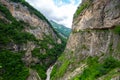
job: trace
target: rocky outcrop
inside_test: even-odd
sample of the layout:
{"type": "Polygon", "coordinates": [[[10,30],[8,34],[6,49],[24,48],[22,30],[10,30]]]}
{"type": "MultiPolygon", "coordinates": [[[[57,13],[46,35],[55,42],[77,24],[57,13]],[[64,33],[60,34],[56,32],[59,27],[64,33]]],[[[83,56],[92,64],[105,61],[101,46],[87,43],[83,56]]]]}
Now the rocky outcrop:
{"type": "Polygon", "coordinates": [[[99,29],[110,28],[116,25],[120,24],[120,7],[118,3],[120,3],[119,0],[114,0],[116,1],[112,0],[99,0],[101,1],[95,0],[87,0],[82,3],[81,4],[82,7],[82,4],[87,4],[88,6],[82,11],[81,12],[75,19],[74,17],[73,25],[72,29],[77,31],[85,29],[99,29]]]}
{"type": "Polygon", "coordinates": [[[42,39],[44,34],[48,35],[52,34],[52,36],[55,40],[57,36],[55,34],[52,29],[50,24],[48,24],[48,22],[44,20],[41,19],[33,13],[30,12],[28,7],[23,5],[24,4],[12,2],[9,0],[1,0],[1,1],[10,11],[13,17],[14,16],[17,20],[21,21],[25,21],[23,22],[29,24],[25,26],[27,27],[26,28],[25,31],[29,32],[35,35],[37,39],[42,39]]]}
{"type": "Polygon", "coordinates": [[[30,76],[26,79],[29,80],[41,80],[41,79],[36,71],[32,70],[30,70],[30,76]]]}
{"type": "MultiPolygon", "coordinates": [[[[58,60],[56,64],[57,68],[56,68],[58,72],[53,76],[52,80],[79,80],[79,78],[75,79],[78,75],[73,76],[74,74],[72,74],[77,68],[82,67],[81,64],[90,56],[95,57],[97,56],[99,60],[100,61],[104,60],[104,58],[108,56],[112,56],[115,58],[120,60],[120,49],[119,51],[120,45],[120,30],[119,32],[120,26],[120,4],[119,6],[120,0],[83,0],[83,1],[76,12],[80,14],[75,15],[73,22],[72,29],[72,33],[71,33],[67,43],[66,48],[64,52],[64,56],[66,57],[61,56],[60,58],[65,59],[63,60],[59,59],[58,60]],[[62,74],[62,69],[64,64],[66,64],[64,60],[67,60],[68,60],[69,63],[66,68],[63,69],[65,70],[62,74]],[[71,75],[72,75],[72,77],[70,77],[71,75]],[[70,72],[71,74],[69,74],[70,72]]],[[[119,79],[119,77],[114,77],[110,79],[113,80],[119,79]]],[[[77,72],[80,72],[85,70],[82,70],[82,69],[77,72]]],[[[103,79],[101,80],[105,80],[107,79],[103,79]]],[[[85,80],[87,80],[86,78],[85,80]]],[[[97,80],[99,80],[98,78],[97,80]]]]}
{"type": "MultiPolygon", "coordinates": [[[[119,34],[114,34],[114,33],[113,29],[116,28],[114,27],[120,24],[120,8],[118,3],[120,3],[120,1],[119,0],[113,1],[115,0],[105,0],[107,1],[101,0],[100,1],[96,0],[96,1],[92,0],[94,1],[90,3],[89,7],[84,9],[78,16],[79,17],[74,18],[73,25],[72,30],[73,28],[73,32],[70,37],[68,41],[68,43],[66,49],[68,49],[81,54],[88,55],[100,55],[100,53],[110,53],[109,50],[110,44],[112,44],[112,46],[114,49],[114,51],[116,51],[118,43],[120,43],[119,41],[120,37],[119,34]]],[[[81,4],[84,4],[88,1],[85,1],[85,2],[81,4]]]]}

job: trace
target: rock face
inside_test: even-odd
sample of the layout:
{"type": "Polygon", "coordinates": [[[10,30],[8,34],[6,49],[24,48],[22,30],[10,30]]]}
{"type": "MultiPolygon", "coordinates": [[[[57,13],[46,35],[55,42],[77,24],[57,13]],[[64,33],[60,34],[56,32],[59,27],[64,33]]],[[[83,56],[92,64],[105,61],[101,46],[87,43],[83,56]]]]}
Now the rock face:
{"type": "MultiPolygon", "coordinates": [[[[88,80],[88,79],[81,79],[79,78],[75,79],[75,77],[81,74],[81,71],[84,71],[82,67],[81,69],[81,66],[89,56],[95,57],[97,56],[100,62],[106,58],[104,57],[111,56],[112,56],[117,59],[120,60],[120,34],[120,11],[120,0],[83,0],[81,4],[75,14],[74,21],[73,19],[72,33],[71,33],[65,50],[63,54],[58,60],[56,64],[56,68],[54,67],[53,69],[57,69],[57,71],[51,79],[54,80],[88,80]],[[76,72],[79,74],[74,75],[76,70],[77,69],[79,69],[80,70],[76,72]],[[65,62],[67,59],[68,64],[65,62]],[[77,12],[77,16],[76,14],[77,12]],[[66,68],[65,66],[66,64],[66,68]],[[72,74],[73,72],[74,74],[72,74]],[[65,71],[62,71],[63,70],[65,71]]],[[[115,75],[114,74],[111,76],[111,80],[118,80],[120,79],[119,76],[120,76],[118,73],[117,77],[114,78],[115,75]]],[[[96,80],[110,80],[110,79],[103,78],[101,79],[96,78],[96,80]]],[[[89,80],[93,80],[94,79],[90,79],[89,80]]],[[[86,65],[87,67],[87,64],[86,65]]],[[[120,66],[119,67],[120,69],[120,66]]]]}
{"type": "Polygon", "coordinates": [[[75,19],[74,17],[73,25],[72,29],[77,31],[85,29],[98,29],[111,28],[116,25],[119,24],[120,24],[120,6],[118,5],[119,1],[120,0],[113,1],[115,0],[99,0],[101,1],[95,0],[88,0],[84,1],[81,5],[82,6],[83,4],[87,4],[88,6],[86,7],[89,7],[85,9],[79,14],[78,15],[75,19]]]}
{"type": "MultiPolygon", "coordinates": [[[[83,10],[78,16],[79,17],[74,18],[73,25],[72,30],[73,28],[73,32],[70,37],[68,41],[68,43],[66,49],[68,49],[81,54],[86,55],[100,55],[100,53],[110,53],[109,50],[109,45],[112,44],[112,46],[114,49],[114,51],[116,51],[118,43],[120,43],[119,41],[120,37],[119,34],[114,34],[114,33],[113,29],[118,25],[120,24],[120,7],[118,3],[120,3],[120,1],[118,0],[115,1],[111,0],[105,0],[107,1],[102,0],[98,1],[99,0],[90,0],[92,1],[89,6],[89,7],[83,10]]],[[[85,4],[88,0],[85,2],[81,4],[85,4]]]]}
{"type": "Polygon", "coordinates": [[[43,38],[43,34],[50,35],[48,34],[52,34],[52,36],[55,40],[56,38],[56,36],[52,29],[50,24],[49,24],[44,20],[41,19],[33,13],[30,12],[28,7],[23,5],[23,4],[12,2],[9,1],[11,0],[1,0],[1,1],[10,11],[13,17],[14,16],[17,20],[21,21],[20,20],[25,22],[26,23],[30,25],[27,25],[25,30],[28,32],[29,32],[35,35],[37,37],[35,38],[42,39],[43,38]],[[31,26],[31,28],[29,27],[27,26],[31,26]],[[45,27],[42,27],[43,26],[45,27]]]}
{"type": "Polygon", "coordinates": [[[30,76],[26,79],[29,80],[41,80],[41,79],[36,71],[32,70],[30,70],[30,76]]]}
{"type": "MultiPolygon", "coordinates": [[[[29,73],[27,76],[28,78],[25,79],[30,80],[39,80],[43,79],[44,80],[46,76],[44,76],[47,69],[46,68],[50,66],[53,62],[54,64],[56,57],[57,59],[58,53],[56,53],[57,48],[58,49],[60,50],[60,45],[62,45],[62,41],[61,38],[59,38],[57,34],[52,27],[48,20],[39,12],[31,6],[26,2],[21,2],[24,0],[0,0],[0,19],[1,33],[3,29],[4,31],[6,27],[7,25],[7,27],[9,26],[14,28],[15,27],[19,27],[15,29],[16,33],[23,33],[16,36],[15,35],[14,37],[14,29],[10,34],[6,35],[5,36],[6,36],[9,40],[6,45],[2,45],[4,44],[0,42],[0,50],[8,50],[14,53],[15,52],[23,52],[25,53],[21,58],[25,66],[25,67],[30,68],[29,73]],[[19,40],[19,39],[24,42],[22,43],[16,43],[15,40],[19,40]],[[24,26],[24,29],[16,30],[22,25],[23,28],[24,26]],[[49,57],[52,55],[57,55],[54,57],[49,57]],[[41,78],[41,72],[43,76],[42,77],[44,78],[41,78]],[[20,23],[20,25],[17,25],[17,23],[20,23]],[[37,65],[41,66],[39,67],[35,66],[37,65]],[[16,20],[16,24],[14,23],[16,20]],[[12,33],[13,31],[13,35],[11,35],[12,33]],[[18,37],[20,38],[17,39],[17,36],[18,37]],[[14,39],[16,37],[16,38],[14,41],[14,39]],[[9,15],[11,16],[6,16],[9,15]],[[20,39],[23,38],[25,39],[20,39]],[[41,67],[42,65],[42,69],[41,67]],[[13,24],[15,25],[12,25],[13,24]],[[27,35],[29,36],[26,36],[27,35]]],[[[9,33],[10,29],[8,27],[8,30],[6,30],[6,34],[9,33]]],[[[3,39],[4,39],[4,36],[4,35],[0,35],[3,39]]],[[[1,73],[1,68],[0,70],[0,74],[5,75],[1,73]]],[[[4,67],[2,70],[6,71],[5,70],[4,67]]],[[[0,67],[1,65],[3,63],[0,63],[0,67]]],[[[1,75],[0,78],[1,79],[2,79],[1,75]]],[[[4,34],[4,32],[3,33],[0,34],[4,34]]],[[[21,78],[22,80],[22,75],[21,78]]],[[[2,41],[4,42],[4,40],[2,41]]],[[[16,69],[15,71],[17,71],[16,69]]],[[[4,80],[4,77],[3,78],[4,80]]]]}

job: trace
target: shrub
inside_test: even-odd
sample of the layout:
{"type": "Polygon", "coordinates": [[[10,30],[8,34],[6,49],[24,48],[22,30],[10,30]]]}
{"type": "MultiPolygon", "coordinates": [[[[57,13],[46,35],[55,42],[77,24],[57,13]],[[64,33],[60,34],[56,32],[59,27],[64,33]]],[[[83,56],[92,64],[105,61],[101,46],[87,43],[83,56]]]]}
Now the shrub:
{"type": "Polygon", "coordinates": [[[88,67],[84,70],[82,74],[74,78],[74,80],[94,80],[99,77],[106,74],[110,71],[115,68],[120,67],[120,61],[119,61],[115,59],[111,56],[109,57],[108,57],[101,63],[98,62],[98,58],[96,57],[97,58],[90,57],[87,59],[88,67]]]}
{"type": "Polygon", "coordinates": [[[82,11],[90,6],[93,0],[86,0],[86,2],[82,3],[80,6],[80,8],[79,6],[74,15],[74,18],[78,17],[78,16],[82,11]]]}
{"type": "Polygon", "coordinates": [[[0,51],[0,66],[3,66],[0,68],[0,72],[3,72],[1,73],[0,74],[1,75],[2,75],[3,80],[9,80],[7,79],[12,80],[25,80],[29,74],[29,72],[28,67],[27,69],[21,59],[21,57],[24,55],[21,53],[14,53],[10,51],[5,50],[1,50],[3,51],[0,51]]]}
{"type": "Polygon", "coordinates": [[[104,68],[112,70],[111,69],[118,67],[120,67],[120,60],[119,62],[116,58],[115,60],[111,55],[110,57],[108,57],[105,59],[103,64],[104,68]]]}
{"type": "Polygon", "coordinates": [[[12,21],[16,19],[14,18],[13,18],[9,10],[4,6],[0,3],[0,12],[2,12],[6,18],[12,21]]]}
{"type": "Polygon", "coordinates": [[[54,65],[54,66],[50,75],[50,77],[55,77],[55,75],[57,71],[57,65],[54,65]]]}
{"type": "Polygon", "coordinates": [[[17,2],[25,2],[25,0],[12,0],[10,1],[17,2]]]}
{"type": "Polygon", "coordinates": [[[88,7],[88,5],[89,4],[85,3],[83,4],[79,7],[78,8],[75,14],[74,13],[74,18],[78,16],[82,11],[88,7]]]}
{"type": "Polygon", "coordinates": [[[46,66],[42,65],[42,66],[38,64],[35,65],[30,67],[35,70],[36,70],[42,80],[45,80],[46,78],[46,66]]]}
{"type": "Polygon", "coordinates": [[[51,74],[51,80],[56,80],[58,78],[62,77],[66,71],[70,63],[68,60],[65,60],[56,73],[56,69],[57,69],[55,65],[51,74]]]}
{"type": "Polygon", "coordinates": [[[59,69],[57,73],[59,77],[63,76],[63,75],[66,71],[70,62],[67,60],[65,61],[64,62],[59,69]]]}
{"type": "Polygon", "coordinates": [[[1,37],[0,40],[1,44],[4,45],[9,44],[7,43],[13,42],[19,44],[26,43],[28,41],[36,41],[36,39],[34,35],[30,33],[21,31],[25,28],[24,27],[21,21],[20,22],[15,19],[11,14],[8,9],[1,4],[0,6],[0,10],[1,10],[4,15],[5,13],[5,17],[11,21],[11,23],[7,23],[2,19],[1,18],[0,27],[0,34],[1,32],[0,37],[1,37]]]}
{"type": "MultiPolygon", "coordinates": [[[[55,43],[52,37],[47,35],[45,35],[43,39],[43,40],[38,41],[38,45],[41,47],[36,48],[32,51],[32,55],[35,57],[37,57],[41,62],[40,63],[42,64],[38,65],[43,67],[44,66],[45,67],[44,72],[45,72],[50,65],[54,63],[61,54],[63,52],[65,45],[66,44],[59,44],[55,43]],[[52,48],[48,48],[50,47],[48,45],[54,46],[52,48]],[[40,52],[41,50],[45,50],[43,52],[45,53],[40,52]],[[48,64],[45,63],[46,61],[47,63],[48,64]]],[[[38,73],[41,74],[43,73],[38,73]]]]}
{"type": "Polygon", "coordinates": [[[115,28],[113,30],[114,33],[119,34],[120,34],[120,25],[119,25],[115,26],[115,28]]]}

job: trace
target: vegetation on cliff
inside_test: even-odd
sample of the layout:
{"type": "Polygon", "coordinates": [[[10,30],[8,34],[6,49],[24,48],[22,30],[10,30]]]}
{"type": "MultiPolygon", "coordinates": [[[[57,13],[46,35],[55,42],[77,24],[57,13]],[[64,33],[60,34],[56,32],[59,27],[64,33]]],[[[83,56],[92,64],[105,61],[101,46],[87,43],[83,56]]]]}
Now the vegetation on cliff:
{"type": "Polygon", "coordinates": [[[87,0],[87,1],[81,4],[76,11],[74,15],[74,18],[77,18],[80,14],[80,13],[90,6],[90,5],[92,1],[93,0],[87,0]]]}
{"type": "Polygon", "coordinates": [[[55,33],[59,36],[55,29],[53,28],[51,24],[42,13],[33,7],[28,3],[24,0],[9,0],[17,3],[20,3],[25,6],[27,7],[31,14],[35,14],[37,16],[42,20],[43,20],[48,23],[55,33]]]}
{"type": "Polygon", "coordinates": [[[50,76],[51,76],[51,80],[55,80],[63,76],[65,73],[68,67],[71,62],[72,59],[70,60],[67,59],[65,55],[65,53],[63,53],[58,59],[59,63],[60,62],[62,63],[58,65],[56,63],[53,68],[50,76]]]}
{"type": "Polygon", "coordinates": [[[0,50],[0,67],[1,65],[0,72],[0,76],[1,74],[0,79],[3,80],[8,80],[6,79],[13,80],[25,80],[28,75],[29,75],[29,71],[27,67],[25,67],[25,66],[21,59],[23,57],[24,53],[25,52],[20,53],[22,52],[12,52],[11,50],[7,49],[7,45],[9,45],[11,43],[20,44],[27,43],[27,41],[34,41],[36,40],[34,36],[34,35],[31,34],[27,32],[23,32],[24,27],[22,23],[21,22],[16,20],[11,14],[7,8],[1,4],[0,5],[0,13],[1,11],[2,15],[3,13],[5,18],[11,21],[11,23],[5,21],[7,20],[3,19],[0,19],[0,45],[1,43],[0,50]]]}
{"type": "Polygon", "coordinates": [[[114,29],[113,30],[114,33],[119,34],[120,34],[120,25],[116,25],[114,29]]]}
{"type": "MultiPolygon", "coordinates": [[[[30,27],[30,25],[28,25],[23,21],[19,21],[14,18],[8,9],[1,3],[0,4],[0,13],[3,17],[4,18],[0,18],[0,54],[0,80],[26,80],[26,79],[29,75],[29,68],[31,68],[37,71],[40,76],[42,80],[45,80],[46,76],[46,73],[45,73],[48,67],[55,62],[58,57],[62,52],[64,49],[66,43],[65,39],[64,39],[55,32],[57,36],[61,41],[61,43],[59,44],[53,40],[53,37],[49,35],[44,35],[44,39],[40,40],[39,40],[32,34],[28,32],[24,32],[26,31],[24,30],[26,25],[30,27]],[[26,50],[24,51],[23,49],[22,51],[18,49],[18,51],[16,51],[12,48],[13,46],[12,44],[16,45],[21,46],[24,44],[26,44],[29,42],[33,42],[37,46],[32,52],[32,56],[39,59],[40,61],[40,63],[32,63],[28,66],[26,66],[26,65],[22,59],[24,56],[26,52],[26,50]],[[47,52],[43,53],[40,51],[41,49],[46,51],[47,52]],[[48,46],[52,46],[51,48],[48,46]],[[11,48],[8,47],[12,46],[11,47],[11,48]]],[[[26,2],[23,0],[12,0],[10,1],[19,2],[25,6],[27,6],[31,14],[35,14],[36,15],[41,19],[46,21],[50,26],[51,28],[51,25],[45,17],[39,12],[31,6],[26,2]]],[[[54,29],[53,31],[55,31],[54,29]]]]}
{"type": "Polygon", "coordinates": [[[15,52],[15,53],[8,50],[0,50],[0,67],[1,65],[0,70],[0,80],[9,80],[7,79],[12,80],[25,80],[29,74],[29,69],[26,67],[21,59],[22,56],[23,58],[24,53],[20,52],[15,52]]]}
{"type": "Polygon", "coordinates": [[[33,57],[37,57],[41,62],[40,61],[41,65],[33,65],[30,66],[35,68],[33,69],[39,69],[38,71],[38,72],[42,79],[45,79],[46,78],[46,74],[45,73],[47,69],[50,65],[53,65],[53,62],[54,64],[57,59],[61,54],[64,50],[66,42],[65,42],[63,39],[62,44],[58,44],[54,42],[54,41],[51,37],[46,35],[45,37],[44,35],[44,39],[39,41],[38,46],[39,44],[39,47],[34,49],[32,52],[33,57]],[[45,50],[43,52],[39,51],[41,50],[45,50]],[[51,47],[52,48],[49,48],[49,44],[51,47]],[[40,66],[42,67],[40,70],[40,66]],[[39,66],[39,68],[37,67],[39,66]]]}
{"type": "Polygon", "coordinates": [[[4,14],[5,17],[11,21],[11,23],[5,21],[7,20],[3,19],[0,19],[0,27],[1,25],[0,30],[0,34],[1,32],[0,37],[1,37],[0,40],[1,44],[7,44],[11,42],[15,42],[17,44],[27,43],[27,41],[35,41],[35,39],[34,35],[31,34],[27,32],[25,32],[21,31],[25,28],[24,27],[21,21],[17,21],[13,16],[12,18],[11,12],[10,14],[9,9],[8,11],[6,7],[4,7],[1,3],[0,5],[0,10],[2,14],[4,14]]]}
{"type": "Polygon", "coordinates": [[[88,66],[83,72],[81,75],[77,75],[73,80],[94,80],[102,76],[107,74],[108,73],[112,70],[116,68],[119,68],[120,66],[120,61],[119,61],[111,56],[110,56],[106,58],[101,62],[98,61],[99,57],[90,57],[86,59],[88,66]]]}

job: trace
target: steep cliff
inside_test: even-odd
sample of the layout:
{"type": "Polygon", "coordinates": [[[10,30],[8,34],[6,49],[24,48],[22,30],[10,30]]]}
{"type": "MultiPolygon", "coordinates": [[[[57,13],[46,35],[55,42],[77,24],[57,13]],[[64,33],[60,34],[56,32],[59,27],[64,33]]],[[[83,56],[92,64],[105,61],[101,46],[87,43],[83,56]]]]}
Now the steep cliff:
{"type": "Polygon", "coordinates": [[[51,80],[119,80],[120,78],[120,0],[83,0],[79,7],[74,15],[74,18],[72,28],[72,33],[71,33],[65,50],[63,54],[58,60],[55,65],[51,74],[51,80]]]}
{"type": "Polygon", "coordinates": [[[63,40],[52,27],[51,25],[45,17],[39,12],[23,0],[0,0],[0,80],[42,80],[40,79],[45,80],[46,76],[45,71],[46,73],[47,68],[56,61],[57,58],[61,53],[64,49],[64,45],[65,43],[63,40]]]}

